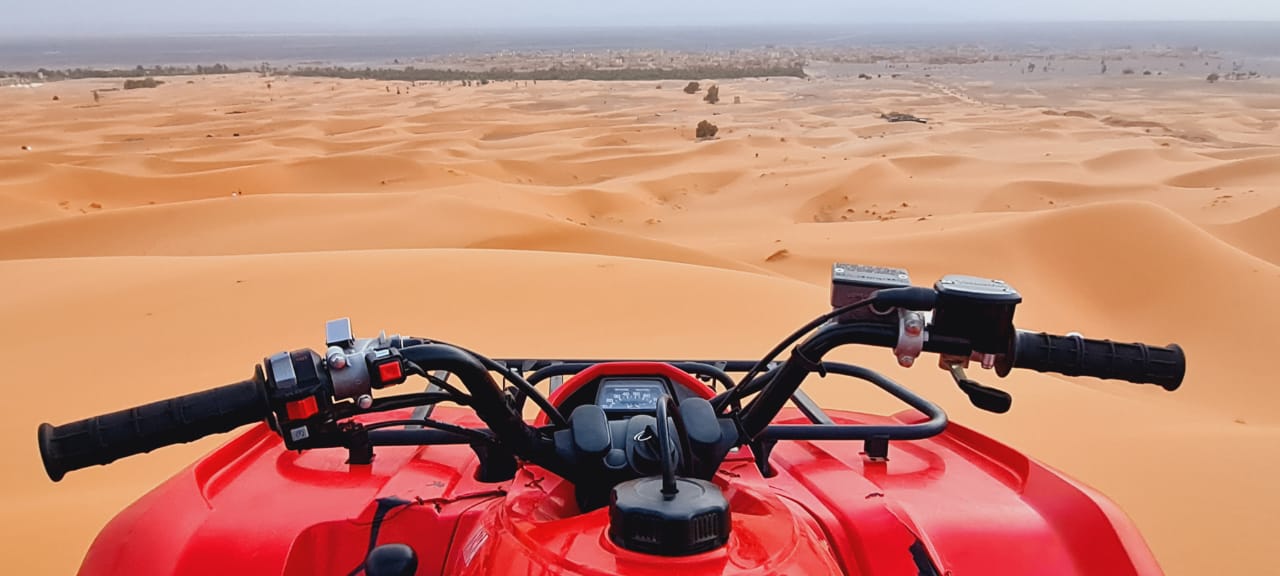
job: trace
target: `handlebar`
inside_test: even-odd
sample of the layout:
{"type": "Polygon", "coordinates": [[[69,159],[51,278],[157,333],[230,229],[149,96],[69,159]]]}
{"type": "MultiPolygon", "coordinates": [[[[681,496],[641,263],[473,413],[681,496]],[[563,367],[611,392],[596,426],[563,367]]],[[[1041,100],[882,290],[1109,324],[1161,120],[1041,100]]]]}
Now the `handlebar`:
{"type": "MultiPolygon", "coordinates": [[[[1185,371],[1185,357],[1181,348],[1175,344],[1159,347],[1139,343],[1125,344],[1109,341],[1018,331],[1010,343],[1009,352],[995,357],[996,374],[1004,378],[1012,368],[1024,368],[1038,371],[1156,384],[1169,391],[1176,390],[1181,384],[1185,371]]],[[[871,322],[829,323],[791,350],[790,356],[763,385],[751,403],[743,407],[740,423],[747,436],[754,439],[765,437],[771,421],[810,373],[823,370],[823,356],[842,345],[857,344],[893,348],[898,344],[900,328],[893,324],[871,322]]],[[[975,353],[971,341],[927,331],[921,350],[959,358],[968,358],[975,353]]],[[[724,407],[734,391],[728,391],[713,400],[724,407]]],[[[743,386],[745,392],[754,391],[753,381],[743,386]]]]}
{"type": "Polygon", "coordinates": [[[124,457],[148,452],[164,446],[195,441],[209,435],[226,432],[262,419],[269,413],[264,376],[259,367],[254,377],[237,383],[56,426],[44,422],[38,429],[38,443],[45,470],[52,481],[59,481],[67,472],[95,465],[104,465],[124,457]]]}
{"type": "Polygon", "coordinates": [[[1122,380],[1143,384],[1156,384],[1169,391],[1179,389],[1185,373],[1185,357],[1182,349],[1176,344],[1160,347],[1137,343],[1122,343],[1084,338],[1077,335],[1066,336],[1018,331],[1011,351],[997,366],[997,374],[1003,377],[1013,368],[1021,368],[1044,372],[1051,372],[1071,376],[1088,376],[1097,378],[1122,380]]]}
{"type": "MultiPolygon", "coordinates": [[[[374,401],[370,391],[404,381],[408,373],[424,375],[438,369],[458,376],[468,394],[449,389],[475,411],[494,437],[481,450],[513,471],[517,456],[567,478],[574,475],[573,463],[559,456],[553,435],[524,421],[519,407],[527,393],[552,417],[552,429],[566,427],[563,417],[523,376],[479,354],[443,342],[399,337],[355,340],[345,319],[326,328],[326,353],[322,356],[309,349],[273,355],[258,367],[253,378],[238,383],[57,426],[44,423],[38,429],[39,448],[47,474],[54,481],[75,470],[228,431],[261,420],[268,420],[292,450],[345,445],[355,459],[372,457],[370,430],[339,420],[366,411],[389,410],[406,402],[406,396],[374,401]],[[520,394],[511,399],[498,385],[491,371],[516,384],[520,394]],[[346,398],[356,402],[334,404],[346,398]]],[[[726,391],[710,401],[718,417],[733,406],[740,435],[753,441],[809,437],[815,432],[806,427],[770,427],[770,423],[810,373],[830,371],[865,378],[869,373],[849,373],[822,358],[837,347],[856,343],[892,349],[901,366],[911,366],[922,351],[940,354],[942,364],[978,407],[998,412],[1008,410],[1009,395],[966,379],[962,370],[973,358],[1003,377],[1015,368],[1154,384],[1172,392],[1180,386],[1185,373],[1185,354],[1176,344],[1163,347],[1014,330],[1013,309],[1022,297],[1002,281],[958,276],[943,277],[933,289],[911,286],[904,271],[837,265],[833,286],[833,311],[810,322],[756,363],[736,386],[724,377],[726,391]],[[816,332],[792,348],[789,357],[766,375],[752,378],[789,345],[816,328],[816,332]],[[751,393],[759,393],[745,407],[738,401],[751,393]],[[923,315],[932,309],[932,324],[923,315]]],[[[873,382],[930,416],[928,422],[888,433],[875,427],[825,426],[819,436],[833,439],[926,437],[940,432],[947,422],[942,410],[892,383],[873,382]]],[[[577,366],[542,366],[533,378],[577,370],[577,366]]],[[[388,432],[372,429],[379,442],[407,442],[407,437],[382,438],[388,432]]],[[[434,439],[454,443],[470,435],[434,439]]],[[[712,367],[687,362],[687,369],[712,367]]],[[[416,406],[431,400],[415,397],[416,406]]]]}

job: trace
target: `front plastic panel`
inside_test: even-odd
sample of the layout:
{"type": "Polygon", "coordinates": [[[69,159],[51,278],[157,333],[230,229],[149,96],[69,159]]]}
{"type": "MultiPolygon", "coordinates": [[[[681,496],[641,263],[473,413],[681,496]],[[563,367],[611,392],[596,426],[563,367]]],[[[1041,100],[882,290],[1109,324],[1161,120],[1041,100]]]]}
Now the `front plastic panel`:
{"type": "MultiPolygon", "coordinates": [[[[385,515],[377,543],[404,542],[418,550],[421,574],[833,574],[920,574],[912,548],[925,551],[943,575],[1160,574],[1157,564],[1128,519],[1111,502],[998,443],[953,423],[945,433],[926,440],[891,443],[888,462],[869,463],[855,442],[779,442],[771,455],[777,476],[762,479],[746,450],[730,456],[715,478],[730,499],[734,529],[727,548],[686,558],[654,558],[618,549],[606,538],[607,509],[577,515],[568,484],[537,467],[526,467],[511,481],[490,485],[473,480],[476,462],[467,446],[380,448],[371,466],[350,466],[342,449],[289,452],[263,424],[253,428],[144,496],[110,522],[88,552],[80,574],[239,574],[244,575],[349,574],[365,554],[379,498],[405,502],[385,515]]],[[[470,426],[479,425],[469,411],[441,407],[434,417],[470,426]]],[[[889,418],[828,410],[839,423],[887,423],[889,418]]],[[[807,421],[789,408],[777,423],[807,421]]],[[[921,414],[909,411],[894,417],[901,422],[919,422],[921,414]]]]}

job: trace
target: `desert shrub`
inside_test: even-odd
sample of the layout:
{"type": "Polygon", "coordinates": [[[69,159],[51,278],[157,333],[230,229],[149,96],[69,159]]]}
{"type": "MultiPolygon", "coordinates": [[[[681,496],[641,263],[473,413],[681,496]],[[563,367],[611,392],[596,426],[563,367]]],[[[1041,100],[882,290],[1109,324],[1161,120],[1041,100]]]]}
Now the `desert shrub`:
{"type": "Polygon", "coordinates": [[[688,94],[693,94],[700,91],[700,87],[699,83],[695,81],[690,81],[686,86],[683,91],[688,94]]]}
{"type": "Polygon", "coordinates": [[[700,139],[707,138],[713,138],[718,131],[718,127],[710,122],[704,120],[699,122],[696,128],[696,138],[700,139]]]}
{"type": "Polygon", "coordinates": [[[1255,71],[1241,71],[1237,70],[1227,74],[1223,79],[1230,80],[1245,80],[1260,77],[1259,73],[1255,71]]]}
{"type": "Polygon", "coordinates": [[[707,93],[704,97],[704,101],[705,101],[711,104],[716,104],[719,100],[719,96],[718,85],[714,85],[707,89],[707,93]]]}
{"type": "Polygon", "coordinates": [[[163,83],[151,77],[147,77],[142,79],[126,79],[123,88],[127,90],[145,88],[154,88],[163,83]]]}

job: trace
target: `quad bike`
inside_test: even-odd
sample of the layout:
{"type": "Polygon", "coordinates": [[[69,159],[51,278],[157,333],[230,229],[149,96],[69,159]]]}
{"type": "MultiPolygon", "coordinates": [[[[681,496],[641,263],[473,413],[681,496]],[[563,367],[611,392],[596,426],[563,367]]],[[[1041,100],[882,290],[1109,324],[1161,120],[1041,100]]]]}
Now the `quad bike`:
{"type": "Polygon", "coordinates": [[[328,323],[324,351],[305,349],[270,355],[246,381],[59,426],[39,425],[38,442],[46,472],[56,482],[67,472],[253,424],[248,429],[144,495],[107,524],[85,555],[80,574],[400,575],[417,574],[860,574],[864,575],[1159,574],[1161,569],[1130,520],[1103,495],[975,431],[950,423],[940,407],[873,371],[823,358],[836,347],[857,344],[890,348],[904,368],[931,352],[976,407],[999,413],[1011,408],[1010,395],[967,378],[970,361],[1005,377],[1014,368],[1179,387],[1186,367],[1182,349],[1022,331],[1012,324],[1020,293],[1001,281],[951,274],[929,287],[912,286],[905,270],[834,264],[831,311],[808,324],[757,361],[495,359],[434,339],[396,336],[356,339],[346,318],[328,323]],[[798,388],[812,373],[861,378],[912,407],[891,417],[822,409],[798,388]],[[412,376],[428,380],[426,390],[384,397],[380,392],[412,376]],[[551,393],[544,397],[534,386],[548,380],[551,393]],[[527,402],[537,405],[536,418],[524,417],[527,402]],[[774,359],[806,334],[783,361],[774,359]]]}

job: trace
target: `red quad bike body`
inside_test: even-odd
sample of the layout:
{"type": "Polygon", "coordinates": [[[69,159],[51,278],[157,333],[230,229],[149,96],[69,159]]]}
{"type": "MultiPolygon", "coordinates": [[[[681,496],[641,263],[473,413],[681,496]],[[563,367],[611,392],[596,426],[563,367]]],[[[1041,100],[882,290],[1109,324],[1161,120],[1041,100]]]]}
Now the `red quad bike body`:
{"type": "Polygon", "coordinates": [[[252,426],[144,495],[109,522],[86,552],[80,575],[484,575],[860,575],[951,576],[1154,575],[1162,572],[1136,527],[1109,499],[999,442],[951,422],[938,406],[869,369],[822,359],[835,347],[856,344],[891,348],[903,367],[930,351],[975,406],[998,414],[1010,410],[1010,395],[967,378],[970,359],[1002,376],[1017,368],[1179,388],[1186,369],[1182,349],[1016,330],[1011,319],[1021,296],[999,280],[947,275],[931,288],[911,286],[903,270],[835,264],[831,312],[816,319],[757,361],[493,359],[441,341],[401,336],[355,339],[346,318],[329,322],[323,354],[307,349],[272,354],[243,382],[39,430],[39,449],[49,477],[246,426],[252,426]],[[852,377],[874,384],[911,407],[890,416],[821,409],[798,388],[809,374],[852,377]],[[387,396],[381,393],[413,376],[430,381],[427,390],[387,396]],[[773,357],[811,331],[782,362],[773,357]],[[526,400],[540,409],[532,421],[524,416],[526,400]],[[544,397],[535,386],[550,379],[551,394],[544,397]]]}
{"type": "MultiPolygon", "coordinates": [[[[90,548],[80,574],[87,576],[124,574],[261,575],[348,574],[364,560],[379,499],[412,502],[389,509],[379,527],[378,542],[406,542],[420,555],[419,574],[580,574],[584,575],[781,574],[919,575],[911,547],[923,548],[935,561],[942,575],[1158,574],[1158,565],[1125,514],[1103,496],[993,440],[951,422],[945,433],[925,440],[893,443],[887,462],[871,462],[848,442],[780,442],[770,457],[778,475],[764,479],[746,452],[727,458],[716,480],[725,490],[734,514],[730,541],[724,549],[685,558],[649,556],[618,549],[605,535],[609,516],[604,508],[578,517],[568,485],[539,467],[524,467],[512,481],[494,485],[474,481],[475,456],[466,446],[381,447],[372,465],[347,465],[344,449],[316,450],[298,454],[284,449],[279,437],[261,423],[170,479],[113,518],[90,548]]],[[[828,410],[838,422],[869,423],[890,418],[828,410]]],[[[437,418],[477,424],[466,410],[440,408],[437,418]]],[[[904,423],[923,419],[913,410],[893,416],[904,423]]],[[[779,423],[800,423],[803,417],[787,409],[779,423]]]]}

